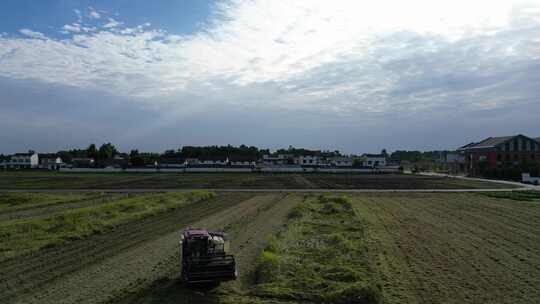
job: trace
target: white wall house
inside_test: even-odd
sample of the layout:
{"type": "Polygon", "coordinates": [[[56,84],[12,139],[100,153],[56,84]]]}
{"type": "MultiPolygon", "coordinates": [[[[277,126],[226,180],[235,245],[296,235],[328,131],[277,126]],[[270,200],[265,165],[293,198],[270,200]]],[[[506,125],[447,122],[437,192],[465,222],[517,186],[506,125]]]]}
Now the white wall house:
{"type": "Polygon", "coordinates": [[[295,159],[295,163],[299,165],[307,166],[314,165],[319,165],[320,163],[320,158],[317,156],[299,156],[295,159]]]}
{"type": "Polygon", "coordinates": [[[12,169],[27,169],[38,168],[39,164],[39,157],[37,153],[33,152],[27,153],[17,153],[9,157],[9,160],[4,161],[1,165],[3,168],[12,169]]]}
{"type": "Polygon", "coordinates": [[[210,157],[200,157],[199,160],[199,165],[216,165],[223,166],[228,164],[228,158],[226,157],[212,156],[208,156],[210,157]]]}
{"type": "Polygon", "coordinates": [[[371,167],[375,168],[376,167],[382,167],[386,166],[386,158],[384,155],[378,154],[364,154],[361,156],[362,164],[365,167],[371,167]]]}
{"type": "Polygon", "coordinates": [[[39,154],[39,167],[43,169],[53,170],[57,170],[64,165],[64,164],[61,158],[54,154],[39,154]]]}
{"type": "Polygon", "coordinates": [[[263,155],[263,160],[262,158],[263,165],[269,166],[276,165],[286,165],[287,163],[287,157],[286,159],[285,155],[275,155],[277,156],[269,155],[263,155]]]}
{"type": "Polygon", "coordinates": [[[329,159],[329,161],[330,165],[336,167],[352,167],[354,160],[353,158],[349,157],[333,157],[329,159]]]}
{"type": "Polygon", "coordinates": [[[229,160],[229,164],[232,166],[255,166],[257,161],[256,157],[247,156],[233,155],[228,158],[229,160]]]}

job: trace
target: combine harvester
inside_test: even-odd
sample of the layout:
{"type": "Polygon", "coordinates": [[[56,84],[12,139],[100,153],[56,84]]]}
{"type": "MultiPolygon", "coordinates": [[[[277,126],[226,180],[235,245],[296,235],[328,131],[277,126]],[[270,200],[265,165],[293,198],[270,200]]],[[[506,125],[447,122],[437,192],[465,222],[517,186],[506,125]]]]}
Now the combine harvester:
{"type": "Polygon", "coordinates": [[[237,279],[236,263],[233,255],[229,254],[229,243],[224,233],[218,232],[211,232],[204,229],[196,229],[189,227],[181,233],[180,248],[180,254],[181,276],[183,282],[188,284],[197,283],[217,283],[225,281],[233,280],[237,279]]]}

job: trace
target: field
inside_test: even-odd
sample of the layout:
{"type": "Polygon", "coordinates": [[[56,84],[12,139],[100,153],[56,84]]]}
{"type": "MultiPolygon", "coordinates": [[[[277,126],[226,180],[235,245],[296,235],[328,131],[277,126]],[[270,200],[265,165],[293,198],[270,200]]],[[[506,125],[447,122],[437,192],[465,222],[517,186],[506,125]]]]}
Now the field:
{"type": "Polygon", "coordinates": [[[0,195],[0,303],[537,303],[540,298],[540,196],[536,193],[411,193],[313,194],[208,192],[199,191],[182,193],[109,194],[105,193],[77,194],[10,193],[0,195]],[[186,289],[178,281],[178,231],[188,225],[226,230],[232,237],[232,250],[237,258],[240,277],[237,281],[224,283],[216,288],[186,289]]]}
{"type": "Polygon", "coordinates": [[[471,189],[512,188],[516,186],[491,182],[464,180],[432,176],[393,174],[372,175],[366,174],[319,174],[315,173],[301,174],[280,173],[275,174],[237,173],[191,173],[175,174],[163,173],[159,174],[153,173],[64,173],[38,172],[13,172],[5,171],[0,173],[0,189],[134,189],[471,189]]]}

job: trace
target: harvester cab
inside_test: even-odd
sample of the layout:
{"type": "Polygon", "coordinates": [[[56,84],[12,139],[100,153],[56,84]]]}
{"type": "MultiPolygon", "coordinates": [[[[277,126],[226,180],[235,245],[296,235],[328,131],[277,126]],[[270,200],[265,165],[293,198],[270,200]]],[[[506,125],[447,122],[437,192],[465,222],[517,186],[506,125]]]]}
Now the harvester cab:
{"type": "Polygon", "coordinates": [[[209,283],[227,281],[236,279],[237,275],[235,259],[233,255],[229,254],[229,242],[226,235],[220,232],[211,232],[204,229],[195,229],[190,227],[181,232],[180,243],[180,254],[181,276],[183,281],[187,283],[198,283],[207,282],[209,283]]]}

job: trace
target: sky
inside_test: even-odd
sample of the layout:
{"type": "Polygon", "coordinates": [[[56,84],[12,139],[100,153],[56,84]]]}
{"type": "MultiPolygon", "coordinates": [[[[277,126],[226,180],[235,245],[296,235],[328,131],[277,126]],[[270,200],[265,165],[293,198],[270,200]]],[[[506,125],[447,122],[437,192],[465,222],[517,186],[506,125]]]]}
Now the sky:
{"type": "Polygon", "coordinates": [[[293,1],[233,0],[208,1],[76,0],[2,0],[0,4],[0,154],[33,150],[47,152],[70,148],[85,148],[91,143],[113,142],[122,152],[132,149],[159,152],[187,145],[252,145],[273,149],[290,146],[358,153],[381,151],[453,149],[486,137],[519,134],[540,138],[540,0],[462,0],[444,1],[422,0],[394,1],[297,0],[293,1]]]}

